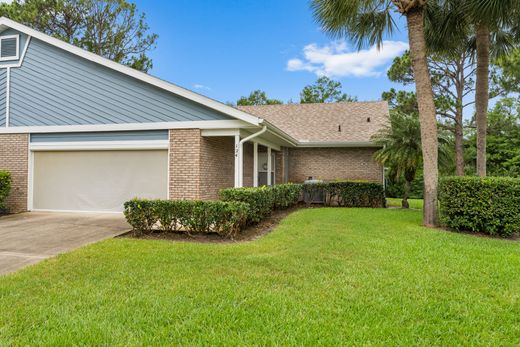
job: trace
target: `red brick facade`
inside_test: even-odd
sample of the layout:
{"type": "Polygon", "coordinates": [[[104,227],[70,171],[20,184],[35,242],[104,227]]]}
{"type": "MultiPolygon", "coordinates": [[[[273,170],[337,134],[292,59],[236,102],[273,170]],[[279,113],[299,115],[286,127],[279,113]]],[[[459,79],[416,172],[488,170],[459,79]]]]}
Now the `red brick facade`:
{"type": "Polygon", "coordinates": [[[27,210],[28,185],[28,156],[29,136],[26,134],[0,134],[0,170],[4,170],[11,173],[12,181],[12,186],[10,194],[7,200],[7,206],[10,212],[15,213],[22,212],[27,210]]]}
{"type": "Polygon", "coordinates": [[[311,176],[323,180],[365,180],[382,183],[383,179],[382,167],[374,161],[373,154],[378,149],[372,148],[291,148],[288,155],[289,167],[289,182],[302,182],[311,176]]]}

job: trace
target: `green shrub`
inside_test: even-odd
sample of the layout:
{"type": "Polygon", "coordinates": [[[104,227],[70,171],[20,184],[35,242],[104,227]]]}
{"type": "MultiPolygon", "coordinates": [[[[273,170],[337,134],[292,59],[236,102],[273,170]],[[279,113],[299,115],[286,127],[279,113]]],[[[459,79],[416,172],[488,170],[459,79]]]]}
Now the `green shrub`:
{"type": "Polygon", "coordinates": [[[319,195],[323,194],[324,198],[324,204],[328,206],[353,207],[367,207],[378,208],[385,207],[386,202],[385,197],[384,188],[381,184],[368,182],[356,181],[339,181],[335,182],[327,182],[308,184],[303,184],[303,191],[313,202],[319,195]]]}
{"type": "Polygon", "coordinates": [[[1,212],[6,209],[6,204],[5,206],[6,201],[11,189],[11,176],[9,172],[4,171],[0,171],[0,212],[1,212]]]}
{"type": "Polygon", "coordinates": [[[247,215],[249,209],[247,204],[239,202],[205,201],[197,201],[179,200],[175,201],[155,200],[146,200],[134,199],[125,203],[125,209],[124,213],[128,222],[133,228],[134,232],[138,235],[149,232],[156,228],[165,232],[182,231],[192,234],[197,233],[207,233],[214,232],[227,237],[233,237],[237,235],[246,223],[247,215]]]}
{"type": "Polygon", "coordinates": [[[156,210],[157,200],[137,199],[133,199],[124,203],[124,214],[128,222],[132,227],[135,233],[139,235],[145,233],[150,233],[153,229],[154,225],[158,222],[157,208],[156,210]]]}
{"type": "Polygon", "coordinates": [[[520,232],[520,179],[492,177],[483,178],[475,177],[445,177],[440,180],[439,198],[441,219],[443,224],[455,230],[462,231],[484,232],[491,235],[510,236],[513,232],[520,232]]]}
{"type": "Polygon", "coordinates": [[[302,184],[295,184],[289,183],[287,184],[275,185],[271,187],[274,195],[274,209],[286,209],[295,205],[299,202],[301,196],[302,190],[302,184]]]}
{"type": "Polygon", "coordinates": [[[265,186],[261,187],[254,187],[234,188],[224,189],[220,191],[220,199],[223,201],[234,201],[246,203],[249,206],[247,220],[247,224],[254,224],[259,222],[270,215],[274,207],[274,192],[270,187],[265,186]]]}

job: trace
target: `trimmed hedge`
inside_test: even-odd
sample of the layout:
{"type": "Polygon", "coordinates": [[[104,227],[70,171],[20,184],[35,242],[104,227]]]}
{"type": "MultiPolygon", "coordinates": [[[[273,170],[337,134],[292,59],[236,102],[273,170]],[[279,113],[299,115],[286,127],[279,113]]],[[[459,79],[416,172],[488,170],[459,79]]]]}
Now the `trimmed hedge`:
{"type": "Polygon", "coordinates": [[[11,174],[8,172],[4,171],[0,171],[0,212],[7,209],[5,204],[11,189],[11,174]]]}
{"type": "Polygon", "coordinates": [[[259,222],[270,215],[274,207],[274,197],[273,190],[269,187],[263,186],[258,188],[254,187],[234,188],[224,189],[220,191],[219,196],[221,200],[229,202],[233,201],[246,203],[249,207],[247,220],[247,224],[255,224],[259,222]]]}
{"type": "Polygon", "coordinates": [[[297,204],[300,199],[302,189],[302,185],[289,183],[271,186],[254,187],[234,188],[224,189],[220,191],[219,196],[222,201],[235,201],[247,203],[249,206],[249,211],[247,221],[248,224],[254,224],[258,223],[267,217],[276,209],[285,209],[297,204]]]}
{"type": "Polygon", "coordinates": [[[495,177],[482,178],[478,177],[445,177],[440,180],[439,197],[441,220],[446,226],[459,231],[483,232],[492,235],[497,235],[506,237],[516,232],[520,232],[520,179],[515,178],[495,177]]]}
{"type": "Polygon", "coordinates": [[[324,204],[327,206],[352,207],[361,207],[382,208],[386,206],[385,194],[383,185],[377,183],[353,181],[339,181],[335,182],[327,182],[307,184],[303,185],[304,194],[308,196],[312,202],[317,196],[324,195],[324,204]]]}
{"type": "Polygon", "coordinates": [[[299,201],[301,197],[302,193],[302,184],[295,184],[290,183],[277,185],[272,186],[271,189],[274,195],[274,210],[282,209],[286,209],[290,207],[295,206],[299,201]]]}
{"type": "Polygon", "coordinates": [[[235,202],[209,201],[198,201],[178,200],[174,201],[160,200],[133,199],[124,204],[124,215],[136,234],[151,233],[155,228],[166,232],[179,231],[184,231],[189,234],[198,233],[208,233],[213,232],[223,236],[232,238],[238,234],[245,224],[249,208],[245,203],[235,202]]]}

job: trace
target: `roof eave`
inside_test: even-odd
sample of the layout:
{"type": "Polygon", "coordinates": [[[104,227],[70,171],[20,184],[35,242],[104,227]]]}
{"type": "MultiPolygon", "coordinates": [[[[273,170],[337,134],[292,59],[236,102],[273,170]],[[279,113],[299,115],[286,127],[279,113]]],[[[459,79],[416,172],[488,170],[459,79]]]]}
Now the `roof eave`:
{"type": "Polygon", "coordinates": [[[4,26],[12,28],[18,31],[83,58],[132,77],[159,88],[203,105],[214,110],[228,115],[233,118],[241,120],[255,126],[262,124],[262,119],[245,112],[184,88],[145,73],[115,62],[55,38],[43,33],[5,17],[0,17],[0,27],[4,26]]]}

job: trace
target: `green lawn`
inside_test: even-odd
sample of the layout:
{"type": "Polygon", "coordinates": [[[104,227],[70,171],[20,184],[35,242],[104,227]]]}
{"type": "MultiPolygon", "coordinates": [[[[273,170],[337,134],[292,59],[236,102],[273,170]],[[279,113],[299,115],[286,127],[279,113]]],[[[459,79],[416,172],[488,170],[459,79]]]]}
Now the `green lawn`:
{"type": "MultiPolygon", "coordinates": [[[[415,209],[422,209],[423,207],[423,199],[408,199],[409,204],[410,208],[415,209]]],[[[402,199],[400,198],[387,198],[387,206],[390,207],[401,207],[402,205],[402,199]]]]}
{"type": "Polygon", "coordinates": [[[254,242],[237,244],[202,244],[122,239],[108,240],[50,260],[0,279],[0,345],[220,345],[224,346],[267,345],[400,345],[446,346],[465,345],[520,345],[520,243],[426,229],[420,226],[421,212],[416,210],[382,209],[330,209],[301,210],[291,215],[274,232],[254,242]]]}

